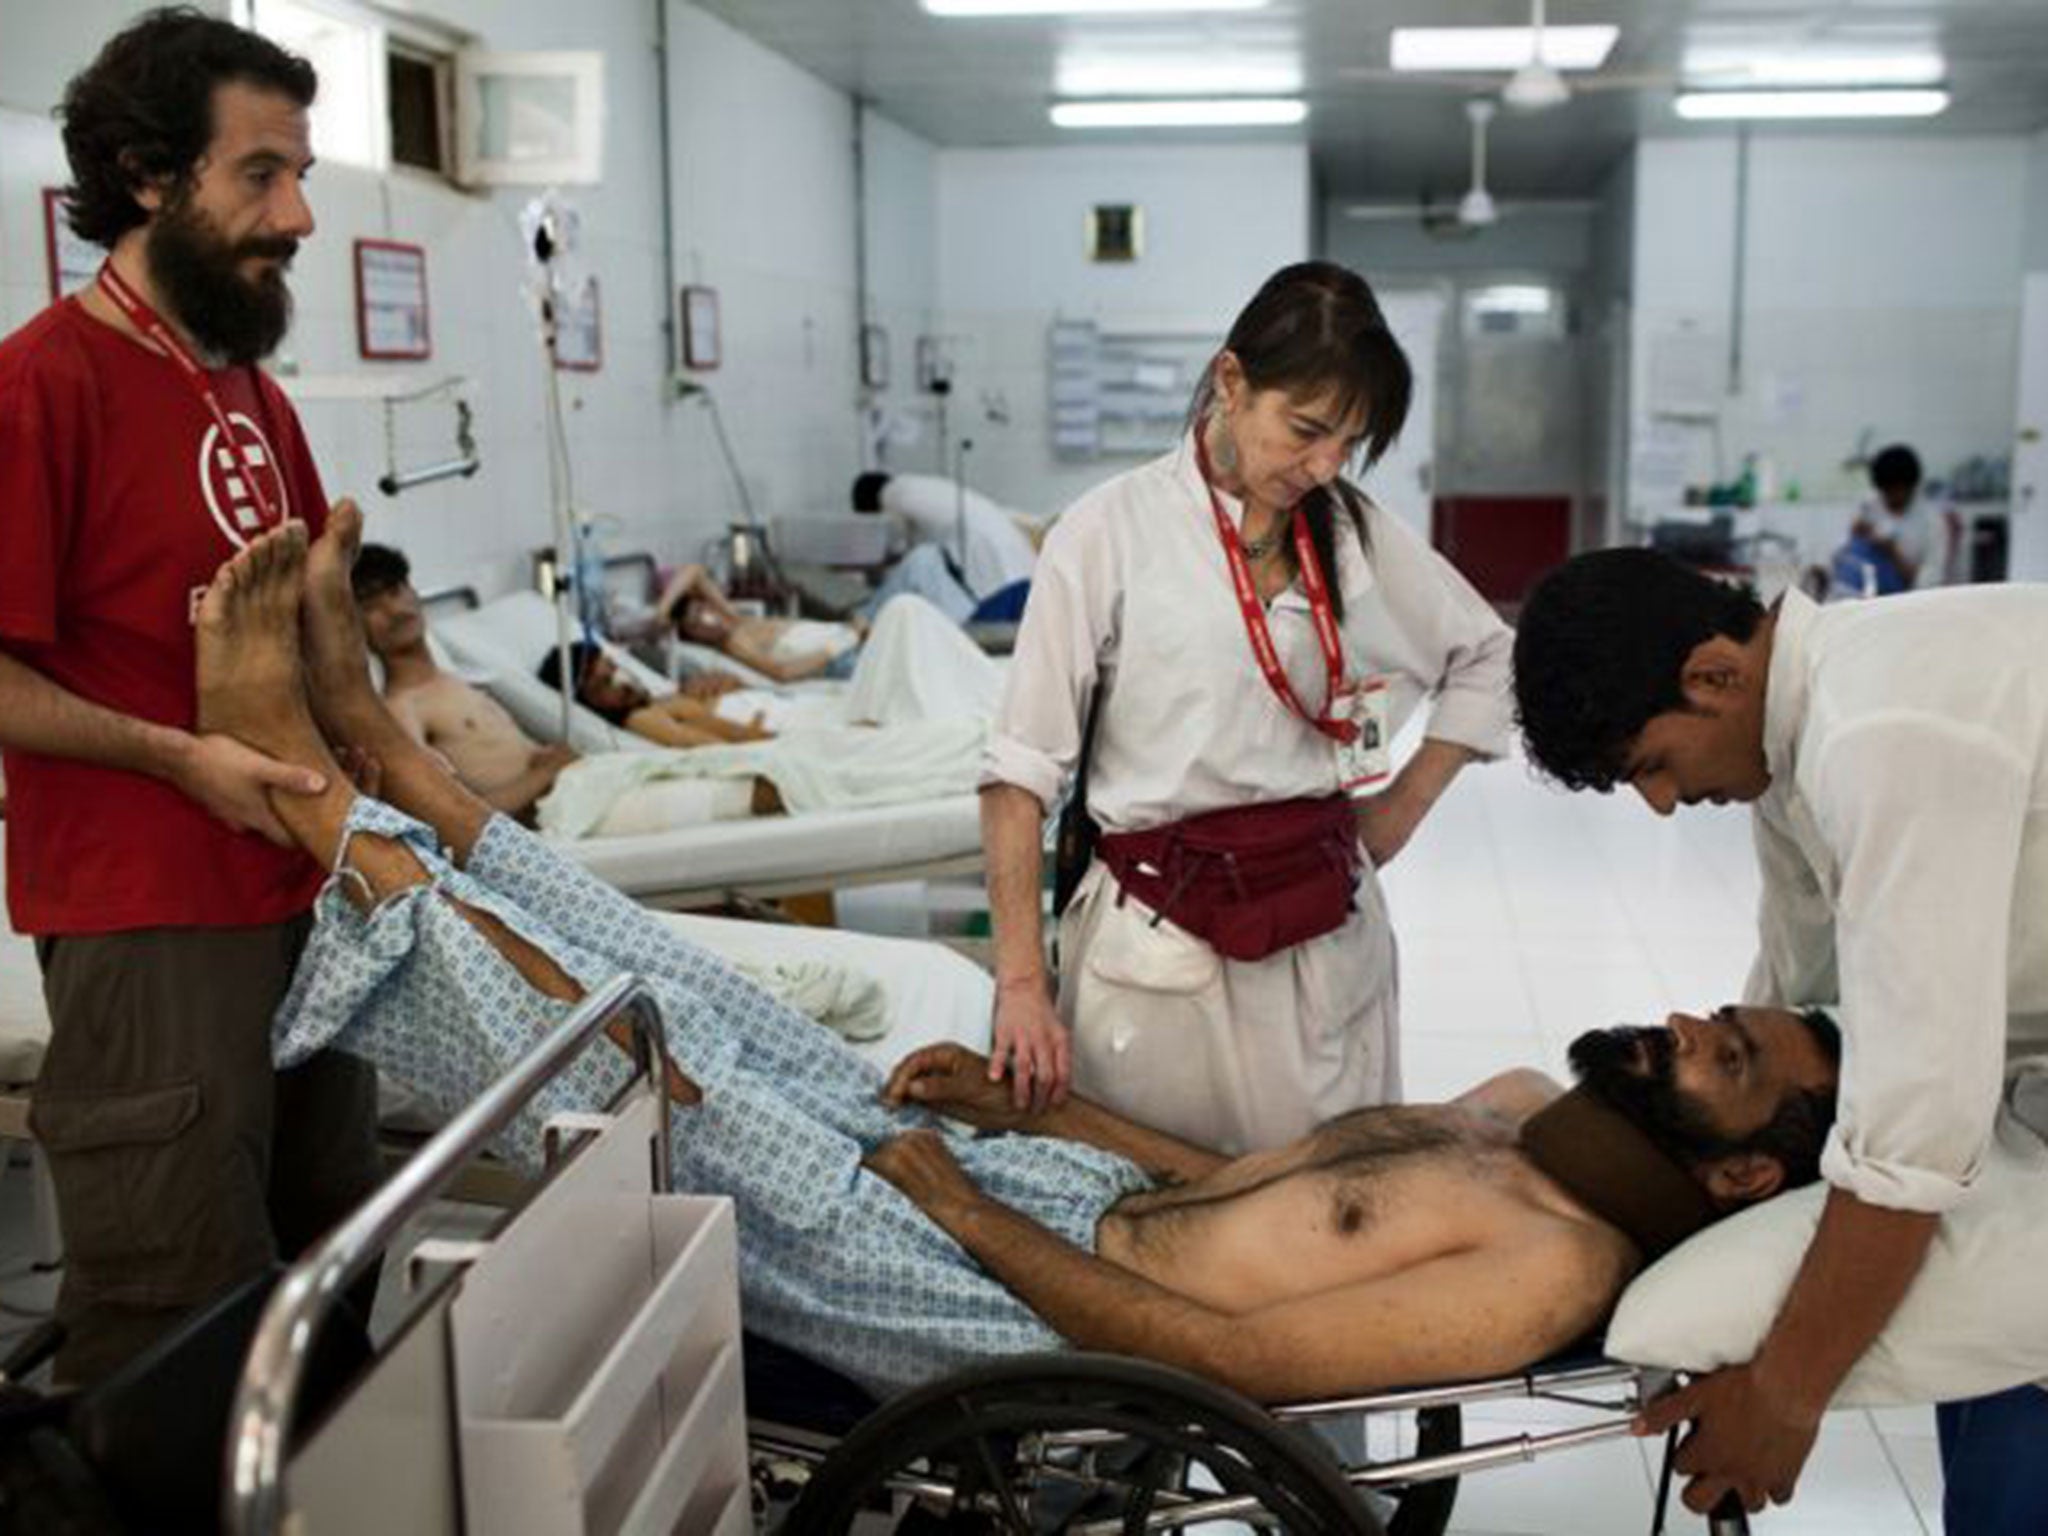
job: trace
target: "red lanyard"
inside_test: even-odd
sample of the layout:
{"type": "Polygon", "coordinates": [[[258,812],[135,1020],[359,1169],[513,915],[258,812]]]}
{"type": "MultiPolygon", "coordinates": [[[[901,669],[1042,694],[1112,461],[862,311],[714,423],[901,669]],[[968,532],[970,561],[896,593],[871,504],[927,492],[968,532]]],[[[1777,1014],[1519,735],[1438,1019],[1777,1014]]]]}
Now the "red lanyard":
{"type": "Polygon", "coordinates": [[[265,487],[261,464],[250,457],[247,445],[239,442],[207,374],[178,336],[107,261],[96,278],[100,287],[125,318],[166,353],[213,419],[222,446],[235,456],[249,494],[254,498],[265,527],[277,526],[282,520],[265,487]]]}
{"type": "Polygon", "coordinates": [[[1339,744],[1354,741],[1359,729],[1354,721],[1333,716],[1329,710],[1343,676],[1343,658],[1341,636],[1323,572],[1304,519],[1297,511],[1291,518],[1297,560],[1314,627],[1326,667],[1326,694],[1321,714],[1313,715],[1301,704],[1281,666],[1238,529],[1225,512],[1212,480],[1203,432],[1199,425],[1194,433],[1197,461],[1229,567],[1252,650],[1270,688],[1287,707],[1320,733],[1339,744]]]}

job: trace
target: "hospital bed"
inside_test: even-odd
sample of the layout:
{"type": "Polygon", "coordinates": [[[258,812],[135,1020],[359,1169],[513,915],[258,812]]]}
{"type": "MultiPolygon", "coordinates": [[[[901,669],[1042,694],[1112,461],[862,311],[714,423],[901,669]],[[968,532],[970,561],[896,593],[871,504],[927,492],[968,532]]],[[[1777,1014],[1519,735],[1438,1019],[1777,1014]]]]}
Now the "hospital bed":
{"type": "MultiPolygon", "coordinates": [[[[635,899],[670,907],[708,905],[740,897],[767,899],[795,893],[890,881],[922,880],[976,874],[982,866],[977,798],[961,795],[933,801],[804,815],[748,818],[635,837],[578,839],[559,846],[590,871],[635,899]]],[[[540,594],[522,591],[481,605],[472,589],[455,587],[426,598],[437,644],[459,673],[487,688],[529,733],[551,740],[559,733],[560,701],[534,674],[540,660],[555,643],[554,611],[540,594]]],[[[816,684],[770,694],[740,696],[729,708],[741,719],[764,707],[770,728],[830,721],[840,684],[816,684]]],[[[650,745],[573,705],[570,743],[581,751],[640,750],[650,745]]],[[[674,686],[619,647],[610,646],[615,662],[653,693],[666,693],[674,686]]]]}

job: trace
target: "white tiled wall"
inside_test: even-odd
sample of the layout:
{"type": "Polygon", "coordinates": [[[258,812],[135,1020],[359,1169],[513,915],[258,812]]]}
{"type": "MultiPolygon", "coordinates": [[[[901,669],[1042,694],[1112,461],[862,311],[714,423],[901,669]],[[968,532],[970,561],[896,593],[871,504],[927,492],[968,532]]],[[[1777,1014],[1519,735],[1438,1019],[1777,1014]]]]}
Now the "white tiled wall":
{"type": "Polygon", "coordinates": [[[958,365],[951,429],[975,439],[968,477],[984,492],[1031,512],[1052,511],[1134,460],[1065,463],[1052,457],[1048,420],[1047,331],[1055,316],[1095,320],[1117,329],[1222,335],[1236,313],[1271,271],[1309,255],[1310,187],[1306,146],[1279,144],[1200,147],[1063,146],[1047,149],[941,150],[938,157],[938,274],[944,328],[958,365]],[[1144,254],[1129,264],[1093,264],[1085,253],[1086,219],[1095,203],[1136,203],[1144,212],[1144,254]],[[990,421],[984,398],[1007,408],[1008,423],[990,421]]]}

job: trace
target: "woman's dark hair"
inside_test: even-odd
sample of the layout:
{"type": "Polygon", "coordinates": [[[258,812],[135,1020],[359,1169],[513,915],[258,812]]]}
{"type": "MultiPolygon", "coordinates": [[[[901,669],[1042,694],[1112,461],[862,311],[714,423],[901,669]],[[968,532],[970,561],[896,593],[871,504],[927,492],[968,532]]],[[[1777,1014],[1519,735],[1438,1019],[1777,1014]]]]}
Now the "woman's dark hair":
{"type": "Polygon", "coordinates": [[[1682,672],[1692,649],[1716,635],[1747,643],[1765,614],[1752,588],[1716,580],[1663,554],[1640,548],[1599,550],[1576,557],[1547,574],[1530,595],[1519,616],[1514,651],[1514,680],[1519,720],[1529,757],[1538,769],[1570,789],[1610,790],[1624,777],[1630,746],[1651,718],[1683,707],[1682,672]]]}
{"type": "Polygon", "coordinates": [[[351,573],[352,592],[358,603],[367,602],[409,581],[411,568],[408,559],[397,549],[377,543],[366,543],[361,546],[351,573]]]}
{"type": "Polygon", "coordinates": [[[187,7],[152,10],[108,42],[88,67],[69,82],[60,110],[63,140],[73,179],[64,196],[68,222],[78,237],[107,247],[149,218],[134,196],[138,188],[160,180],[184,188],[213,138],[213,93],[222,82],[241,81],[282,93],[302,107],[311,106],[318,86],[314,66],[260,35],[187,7]]]}
{"type": "MultiPolygon", "coordinates": [[[[1295,399],[1329,392],[1340,420],[1364,408],[1366,464],[1375,463],[1399,434],[1412,403],[1412,369],[1364,278],[1336,263],[1313,261],[1286,266],[1270,276],[1235,320],[1223,344],[1240,365],[1252,391],[1280,390],[1295,399]]],[[[1342,597],[1336,574],[1334,525],[1339,509],[1349,516],[1363,548],[1367,543],[1363,494],[1343,477],[1311,490],[1300,503],[1319,562],[1328,573],[1335,616],[1343,618],[1342,597]]],[[[1191,402],[1188,425],[1198,428],[1215,397],[1215,364],[1211,362],[1191,402]]]]}

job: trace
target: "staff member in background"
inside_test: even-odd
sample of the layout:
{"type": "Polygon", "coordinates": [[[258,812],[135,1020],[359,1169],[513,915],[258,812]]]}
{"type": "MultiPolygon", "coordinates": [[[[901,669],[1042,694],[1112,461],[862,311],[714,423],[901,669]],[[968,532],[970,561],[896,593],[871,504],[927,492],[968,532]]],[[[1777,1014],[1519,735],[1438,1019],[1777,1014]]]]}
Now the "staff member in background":
{"type": "MultiPolygon", "coordinates": [[[[1704,1512],[1731,1489],[1753,1510],[1790,1497],[1833,1392],[1886,1323],[1922,1264],[1941,1212],[1966,1198],[1993,1134],[2007,1061],[2048,1049],[2048,588],[2021,585],[1966,588],[1822,608],[1795,590],[1767,612],[1749,591],[1722,584],[1647,550],[1585,554],[1547,576],[1525,605],[1515,655],[1517,697],[1531,761],[1571,789],[1629,784],[1661,815],[1702,800],[1751,802],[1763,884],[1759,949],[1746,1000],[1784,1005],[1837,997],[1845,1046],[1838,1118],[1820,1167],[1832,1190],[1800,1271],[1754,1360],[1701,1377],[1648,1410],[1645,1431],[1695,1421],[1675,1465],[1692,1476],[1684,1501],[1704,1512]]],[[[2048,1392],[2027,1386],[1939,1408],[1947,1530],[1969,1536],[2040,1536],[2048,1524],[2048,1392]]],[[[2046,1137],[2048,1123],[2017,1102],[2013,1111],[2046,1137]]]]}
{"type": "Polygon", "coordinates": [[[851,491],[853,510],[858,513],[884,512],[900,517],[913,533],[918,547],[931,544],[941,551],[967,608],[959,612],[922,586],[910,587],[938,603],[951,616],[964,622],[977,604],[1018,583],[1028,583],[1036,563],[1036,538],[1043,536],[1039,525],[974,490],[942,476],[868,471],[856,477],[851,491]]]}
{"type": "Polygon", "coordinates": [[[263,530],[291,517],[322,527],[325,496],[292,407],[254,365],[283,338],[291,313],[284,269],[314,223],[303,194],[314,69],[263,38],[188,9],[151,12],[111,41],[66,91],[67,216],[79,236],[111,247],[98,282],[0,342],[0,745],[6,748],[9,906],[15,928],[37,936],[53,1030],[30,1115],[54,1182],[67,1260],[56,1312],[68,1335],[55,1369],[73,1384],[105,1375],[192,1308],[317,1235],[375,1185],[374,1072],[357,1059],[329,1055],[283,1075],[270,1067],[270,1023],[295,966],[322,871],[289,843],[270,797],[320,792],[321,778],[219,735],[195,735],[193,611],[218,567],[263,530]]]}
{"type": "MultiPolygon", "coordinates": [[[[1869,478],[1877,499],[1861,506],[1844,550],[1835,558],[1839,570],[1845,556],[1868,574],[1858,595],[1888,595],[1920,586],[1938,584],[1941,573],[1938,564],[1931,571],[1928,564],[1936,548],[1939,530],[1935,513],[1919,493],[1923,476],[1921,462],[1911,447],[1896,443],[1881,450],[1869,463],[1869,478]]],[[[1854,581],[1838,583],[1856,590],[1854,581]]]]}
{"type": "Polygon", "coordinates": [[[1397,855],[1461,766],[1505,747],[1511,632],[1445,560],[1341,477],[1356,452],[1375,461],[1400,431],[1411,397],[1410,368],[1365,281],[1335,264],[1305,263],[1276,272],[1240,314],[1195,394],[1187,436],[1175,450],[1086,494],[1056,522],[1044,546],[983,772],[982,809],[998,978],[991,1074],[1010,1073],[1017,1101],[1058,1102],[1072,1080],[1119,1112],[1231,1151],[1282,1145],[1333,1114],[1399,1094],[1395,946],[1374,869],[1397,855]],[[1058,1007],[1049,989],[1039,914],[1041,821],[1080,759],[1092,710],[1085,807],[1104,830],[1098,854],[1061,920],[1058,1007]],[[1425,694],[1437,697],[1424,744],[1396,776],[1387,759],[1392,737],[1425,694]]]}

